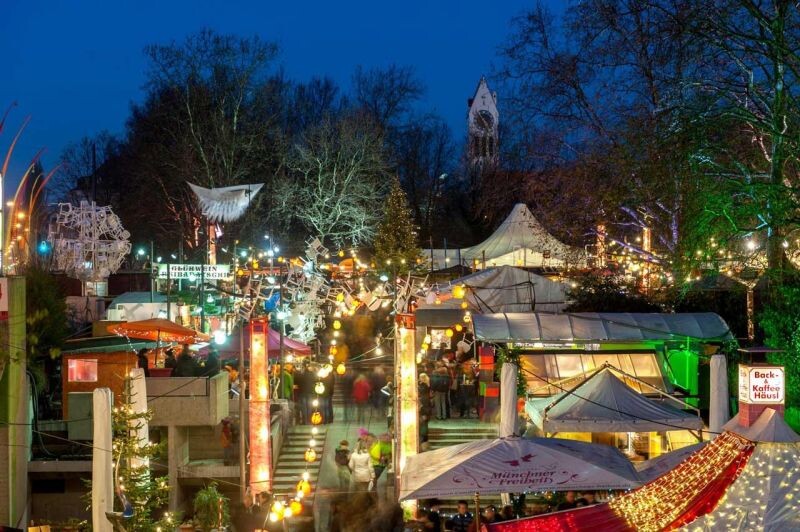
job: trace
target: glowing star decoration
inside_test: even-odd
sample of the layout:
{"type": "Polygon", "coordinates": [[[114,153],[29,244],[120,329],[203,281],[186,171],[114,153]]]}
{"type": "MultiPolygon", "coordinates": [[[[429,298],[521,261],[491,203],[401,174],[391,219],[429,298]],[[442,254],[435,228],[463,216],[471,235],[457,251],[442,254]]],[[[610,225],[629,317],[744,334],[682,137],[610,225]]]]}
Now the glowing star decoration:
{"type": "Polygon", "coordinates": [[[229,222],[237,220],[244,214],[252,199],[262,188],[263,184],[240,185],[210,189],[189,183],[191,189],[197,197],[203,214],[212,222],[229,222]]]}
{"type": "Polygon", "coordinates": [[[98,206],[93,202],[82,201],[78,207],[66,202],[59,204],[55,223],[49,228],[48,241],[52,247],[55,269],[64,271],[67,275],[85,282],[102,282],[118,270],[131,250],[130,233],[124,229],[120,220],[109,206],[98,206]]]}
{"type": "Polygon", "coordinates": [[[270,407],[269,401],[270,395],[267,352],[268,318],[259,318],[251,320],[250,327],[250,382],[249,419],[250,429],[249,433],[250,455],[250,487],[253,494],[272,491],[271,464],[270,407]]]}

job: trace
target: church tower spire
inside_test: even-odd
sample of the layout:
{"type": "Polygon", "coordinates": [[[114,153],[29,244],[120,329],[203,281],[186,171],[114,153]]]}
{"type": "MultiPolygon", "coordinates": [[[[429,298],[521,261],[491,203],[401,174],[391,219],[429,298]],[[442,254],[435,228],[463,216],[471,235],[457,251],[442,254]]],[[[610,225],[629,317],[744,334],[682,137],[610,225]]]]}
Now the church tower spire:
{"type": "Polygon", "coordinates": [[[485,78],[482,75],[473,97],[468,100],[468,157],[471,164],[479,166],[492,165],[498,161],[498,128],[499,114],[497,108],[497,94],[490,91],[485,78]]]}

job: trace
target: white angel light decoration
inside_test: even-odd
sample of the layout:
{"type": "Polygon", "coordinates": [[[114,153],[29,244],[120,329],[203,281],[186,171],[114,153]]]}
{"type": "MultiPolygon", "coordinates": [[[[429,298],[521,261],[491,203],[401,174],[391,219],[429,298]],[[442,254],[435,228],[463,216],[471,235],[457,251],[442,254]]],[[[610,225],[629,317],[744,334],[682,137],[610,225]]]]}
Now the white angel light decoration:
{"type": "Polygon", "coordinates": [[[251,199],[263,188],[263,183],[231,186],[210,189],[189,183],[190,187],[197,197],[204,215],[212,222],[229,222],[234,221],[241,217],[249,205],[251,199]]]}

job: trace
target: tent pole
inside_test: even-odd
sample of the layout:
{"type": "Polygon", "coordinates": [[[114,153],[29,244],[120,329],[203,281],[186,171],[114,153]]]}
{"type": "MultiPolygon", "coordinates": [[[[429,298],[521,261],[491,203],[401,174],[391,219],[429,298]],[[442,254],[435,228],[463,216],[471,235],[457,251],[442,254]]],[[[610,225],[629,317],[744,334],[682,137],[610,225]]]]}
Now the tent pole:
{"type": "Polygon", "coordinates": [[[474,500],[475,504],[475,511],[476,511],[474,520],[476,525],[475,530],[480,532],[480,496],[478,492],[475,492],[474,500]]]}

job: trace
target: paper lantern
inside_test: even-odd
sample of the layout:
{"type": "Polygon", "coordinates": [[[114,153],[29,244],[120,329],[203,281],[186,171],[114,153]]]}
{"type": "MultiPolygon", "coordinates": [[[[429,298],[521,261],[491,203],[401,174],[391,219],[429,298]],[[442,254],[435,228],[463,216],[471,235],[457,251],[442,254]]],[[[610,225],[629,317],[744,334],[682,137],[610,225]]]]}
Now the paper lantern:
{"type": "Polygon", "coordinates": [[[306,480],[302,480],[298,482],[297,487],[297,491],[302,493],[305,497],[309,495],[311,491],[311,487],[310,483],[306,480]]]}
{"type": "Polygon", "coordinates": [[[453,297],[457,299],[463,299],[466,295],[466,289],[464,285],[458,285],[453,288],[452,293],[453,297]]]}
{"type": "Polygon", "coordinates": [[[337,374],[341,376],[345,374],[346,370],[344,363],[339,363],[336,369],[337,374]]]}
{"type": "Polygon", "coordinates": [[[309,447],[305,452],[304,457],[305,461],[309,463],[311,463],[315,461],[317,456],[317,454],[315,450],[314,449],[309,447]]]}
{"type": "Polygon", "coordinates": [[[454,334],[454,331],[451,329],[449,328],[445,330],[445,334],[448,338],[452,338],[454,334]]]}
{"type": "Polygon", "coordinates": [[[322,414],[318,411],[313,412],[311,418],[311,423],[314,425],[318,425],[322,423],[322,414]]]}
{"type": "MultiPolygon", "coordinates": [[[[299,515],[302,511],[303,507],[301,502],[294,500],[292,501],[291,501],[289,506],[291,510],[294,515],[299,515]]],[[[309,490],[310,492],[310,487],[309,490]]]]}
{"type": "Polygon", "coordinates": [[[323,383],[318,381],[315,385],[314,391],[319,395],[323,394],[325,391],[325,387],[323,383]]]}
{"type": "Polygon", "coordinates": [[[341,322],[338,320],[334,320],[333,325],[334,330],[338,330],[341,329],[341,322]]]}

